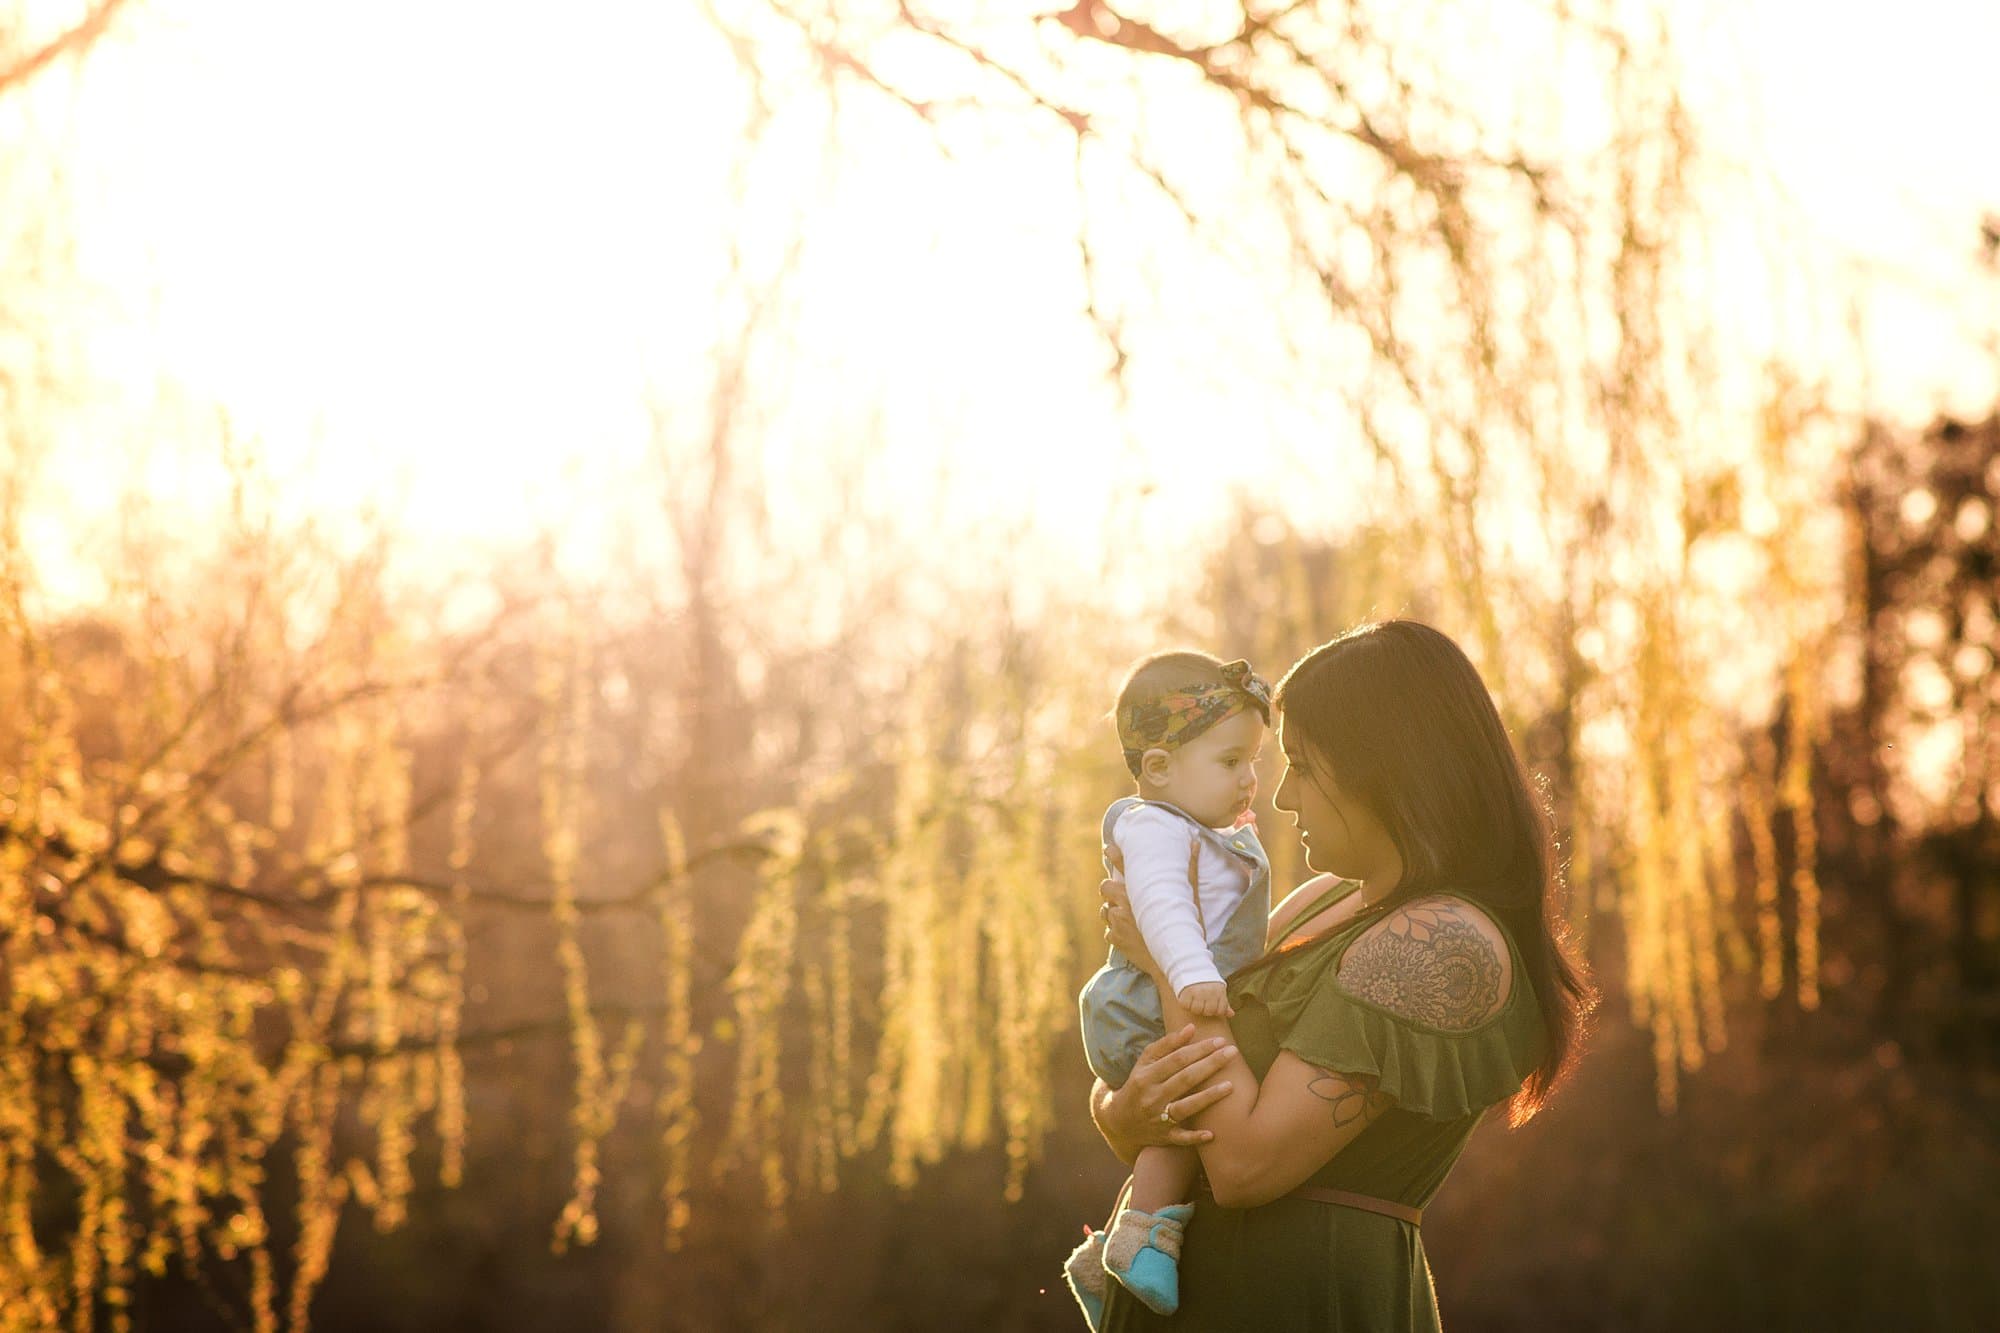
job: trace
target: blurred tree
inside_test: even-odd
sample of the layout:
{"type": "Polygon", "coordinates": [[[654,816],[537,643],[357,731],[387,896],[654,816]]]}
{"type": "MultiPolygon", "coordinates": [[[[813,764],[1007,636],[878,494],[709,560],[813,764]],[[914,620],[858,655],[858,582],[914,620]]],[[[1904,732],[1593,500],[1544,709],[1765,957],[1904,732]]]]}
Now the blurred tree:
{"type": "Polygon", "coordinates": [[[2000,681],[1993,658],[2000,645],[2000,535],[1994,528],[2000,496],[2000,417],[1976,423],[1943,420],[1918,436],[1871,429],[1856,451],[1847,491],[1854,539],[1854,620],[1862,665],[1854,744],[1838,769],[1854,848],[1884,930],[1886,977],[1881,993],[1889,1015],[1905,1015],[1918,976],[1946,982],[1943,993],[1923,997],[1948,1043],[1991,1056],[2000,1047],[2000,820],[2000,681]],[[1945,948],[1950,969],[1940,972],[1918,951],[1945,948]]]}

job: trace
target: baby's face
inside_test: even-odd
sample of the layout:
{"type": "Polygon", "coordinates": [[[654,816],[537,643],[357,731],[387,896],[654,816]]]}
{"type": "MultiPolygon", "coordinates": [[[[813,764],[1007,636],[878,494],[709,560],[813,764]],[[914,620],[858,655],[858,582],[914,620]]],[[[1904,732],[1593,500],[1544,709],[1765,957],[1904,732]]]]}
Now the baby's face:
{"type": "Polygon", "coordinates": [[[1187,744],[1171,752],[1165,783],[1150,788],[1145,794],[1177,806],[1203,824],[1213,827],[1229,827],[1248,809],[1257,792],[1256,765],[1267,729],[1258,713],[1247,708],[1224,720],[1187,744]]]}

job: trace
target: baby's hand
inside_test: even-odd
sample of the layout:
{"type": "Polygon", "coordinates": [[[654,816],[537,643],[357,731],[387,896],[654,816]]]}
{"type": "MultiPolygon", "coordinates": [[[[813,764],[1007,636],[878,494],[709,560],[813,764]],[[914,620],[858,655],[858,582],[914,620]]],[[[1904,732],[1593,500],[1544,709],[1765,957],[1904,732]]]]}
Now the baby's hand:
{"type": "Polygon", "coordinates": [[[1182,989],[1177,997],[1192,1015],[1206,1017],[1233,1017],[1233,1010],[1227,1002],[1227,989],[1224,982],[1206,982],[1192,984],[1182,989]]]}

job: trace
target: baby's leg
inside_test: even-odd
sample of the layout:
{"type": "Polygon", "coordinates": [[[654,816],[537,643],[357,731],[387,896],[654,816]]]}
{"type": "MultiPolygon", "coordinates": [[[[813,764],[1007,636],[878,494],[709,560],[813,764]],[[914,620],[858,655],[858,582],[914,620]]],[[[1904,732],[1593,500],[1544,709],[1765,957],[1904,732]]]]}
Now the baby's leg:
{"type": "Polygon", "coordinates": [[[1179,1291],[1178,1265],[1182,1239],[1194,1211],[1190,1198],[1199,1162],[1197,1151],[1190,1147],[1153,1146],[1141,1150],[1134,1164],[1133,1185],[1124,1207],[1117,1212],[1104,1240],[1103,1267],[1147,1307],[1159,1315],[1172,1315],[1178,1307],[1179,1291]]]}
{"type": "Polygon", "coordinates": [[[1150,1213],[1172,1204],[1191,1200],[1199,1165],[1198,1149],[1161,1145],[1142,1148],[1134,1164],[1132,1189],[1126,1206],[1150,1213]]]}

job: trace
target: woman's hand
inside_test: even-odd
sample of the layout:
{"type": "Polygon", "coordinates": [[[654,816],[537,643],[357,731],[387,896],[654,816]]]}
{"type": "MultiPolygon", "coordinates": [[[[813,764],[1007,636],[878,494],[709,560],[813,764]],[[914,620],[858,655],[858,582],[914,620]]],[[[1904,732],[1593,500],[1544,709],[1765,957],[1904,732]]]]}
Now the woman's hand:
{"type": "MultiPolygon", "coordinates": [[[[1104,940],[1125,954],[1132,963],[1164,989],[1165,984],[1160,967],[1150,952],[1132,914],[1128,892],[1122,877],[1123,861],[1121,850],[1115,845],[1108,845],[1102,851],[1112,869],[1111,876],[1100,882],[1100,895],[1104,900],[1100,907],[1100,918],[1105,921],[1104,940]]],[[[1191,886],[1199,882],[1199,840],[1190,838],[1189,881],[1191,886]]]]}
{"type": "Polygon", "coordinates": [[[1121,1159],[1131,1163],[1140,1148],[1153,1145],[1194,1146],[1210,1141],[1209,1132],[1184,1127],[1187,1121],[1229,1094],[1233,1085],[1227,1080],[1212,1082],[1237,1051],[1224,1036],[1196,1040],[1192,1024],[1153,1042],[1143,1051],[1125,1085],[1113,1092],[1099,1080],[1093,1092],[1091,1113],[1105,1139],[1121,1159]]]}

